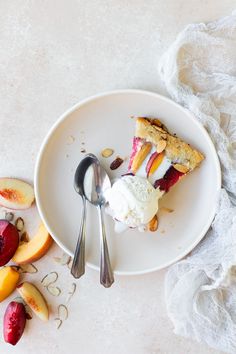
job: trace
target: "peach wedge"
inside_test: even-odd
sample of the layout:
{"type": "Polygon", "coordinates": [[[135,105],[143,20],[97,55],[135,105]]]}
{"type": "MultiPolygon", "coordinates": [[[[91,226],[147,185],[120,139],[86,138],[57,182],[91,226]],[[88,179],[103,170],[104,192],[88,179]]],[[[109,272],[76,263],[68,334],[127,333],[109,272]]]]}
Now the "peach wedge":
{"type": "Polygon", "coordinates": [[[136,173],[137,171],[141,166],[141,165],[147,156],[150,152],[152,147],[152,144],[148,142],[147,142],[143,144],[141,148],[137,153],[134,158],[132,164],[131,169],[133,173],[136,173]]]}
{"type": "Polygon", "coordinates": [[[40,319],[44,321],[47,321],[49,317],[49,312],[47,304],[45,299],[38,289],[32,284],[28,282],[24,282],[18,286],[17,287],[18,292],[25,302],[40,319]]]}
{"type": "Polygon", "coordinates": [[[53,240],[46,229],[42,222],[41,223],[36,234],[35,235],[29,242],[25,242],[21,244],[20,244],[13,257],[11,260],[17,264],[26,264],[31,263],[41,258],[48,250],[52,244],[53,240]]]}
{"type": "Polygon", "coordinates": [[[9,266],[8,266],[0,269],[0,302],[2,301],[10,295],[15,289],[20,276],[18,272],[11,267],[9,266]]]}
{"type": "Polygon", "coordinates": [[[29,184],[21,180],[13,178],[0,178],[0,205],[7,208],[12,209],[18,210],[27,209],[31,206],[35,199],[33,187],[29,184]]]}

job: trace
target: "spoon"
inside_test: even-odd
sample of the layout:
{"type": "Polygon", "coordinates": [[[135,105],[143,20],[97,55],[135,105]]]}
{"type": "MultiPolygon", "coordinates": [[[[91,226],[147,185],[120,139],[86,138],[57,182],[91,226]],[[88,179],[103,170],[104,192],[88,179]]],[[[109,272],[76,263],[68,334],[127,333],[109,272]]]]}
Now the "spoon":
{"type": "Polygon", "coordinates": [[[77,193],[81,196],[83,205],[82,216],[78,239],[75,252],[72,266],[71,270],[71,274],[76,278],[80,278],[85,272],[85,235],[86,213],[86,199],[84,193],[84,179],[86,172],[89,167],[93,162],[93,159],[89,153],[85,158],[81,160],[76,170],[74,178],[74,188],[77,193]]]}
{"type": "Polygon", "coordinates": [[[101,249],[100,270],[100,282],[104,287],[108,288],[113,284],[114,280],[113,271],[112,271],[106,238],[106,234],[104,220],[104,212],[103,208],[106,201],[105,195],[105,191],[111,187],[111,183],[109,178],[105,170],[101,166],[98,159],[93,154],[93,162],[88,168],[85,174],[84,183],[84,193],[86,198],[89,202],[97,207],[99,215],[100,227],[100,245],[101,249]]]}

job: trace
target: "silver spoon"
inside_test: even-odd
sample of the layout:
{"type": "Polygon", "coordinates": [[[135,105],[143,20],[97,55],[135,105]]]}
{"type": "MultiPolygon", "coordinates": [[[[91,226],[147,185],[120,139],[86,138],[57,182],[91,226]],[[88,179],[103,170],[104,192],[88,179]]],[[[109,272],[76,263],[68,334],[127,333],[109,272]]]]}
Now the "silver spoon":
{"type": "Polygon", "coordinates": [[[76,278],[80,278],[85,272],[85,235],[86,213],[86,199],[84,193],[84,179],[86,172],[90,165],[94,162],[93,155],[88,154],[79,164],[76,170],[74,178],[74,187],[76,192],[81,196],[83,205],[82,217],[78,239],[75,252],[72,266],[71,270],[71,274],[76,278]]]}
{"type": "Polygon", "coordinates": [[[105,170],[101,166],[98,159],[93,154],[93,162],[88,168],[85,174],[84,183],[84,193],[86,198],[89,202],[97,207],[99,215],[100,225],[100,245],[101,249],[100,270],[100,282],[104,287],[108,288],[113,284],[114,280],[113,271],[112,271],[106,238],[106,234],[104,220],[103,210],[106,200],[104,195],[105,191],[111,187],[111,183],[109,178],[105,170]]]}

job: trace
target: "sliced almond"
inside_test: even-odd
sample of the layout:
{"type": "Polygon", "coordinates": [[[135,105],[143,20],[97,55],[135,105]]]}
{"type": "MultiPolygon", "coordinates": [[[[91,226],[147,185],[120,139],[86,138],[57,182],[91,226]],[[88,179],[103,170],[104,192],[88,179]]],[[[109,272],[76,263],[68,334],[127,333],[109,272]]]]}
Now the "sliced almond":
{"type": "Polygon", "coordinates": [[[164,139],[165,141],[167,137],[167,133],[163,128],[163,124],[161,127],[156,125],[155,124],[155,129],[160,133],[160,137],[164,139]]]}
{"type": "Polygon", "coordinates": [[[5,211],[5,219],[10,222],[14,219],[14,214],[11,212],[9,212],[5,211]]]}
{"type": "Polygon", "coordinates": [[[159,126],[157,127],[161,128],[161,131],[165,133],[165,140],[167,135],[166,134],[168,131],[167,127],[158,119],[154,119],[151,121],[154,121],[154,125],[159,126]]]}
{"type": "Polygon", "coordinates": [[[159,127],[162,127],[163,124],[162,123],[159,119],[155,118],[151,120],[152,124],[153,124],[159,127]]]}
{"type": "Polygon", "coordinates": [[[101,155],[105,158],[107,158],[111,156],[114,152],[114,150],[110,148],[106,148],[102,150],[101,155]]]}
{"type": "Polygon", "coordinates": [[[75,137],[71,135],[67,137],[67,145],[69,145],[73,144],[74,140],[75,142],[75,137]]]}
{"type": "Polygon", "coordinates": [[[156,214],[150,221],[149,220],[148,227],[149,231],[153,232],[157,230],[158,226],[158,218],[156,214]]]}
{"type": "Polygon", "coordinates": [[[186,173],[190,170],[184,165],[180,164],[174,164],[173,167],[178,171],[185,174],[186,173]]]}
{"type": "Polygon", "coordinates": [[[170,213],[174,212],[174,209],[173,209],[166,207],[161,207],[160,209],[161,211],[170,213]]]}
{"type": "Polygon", "coordinates": [[[11,265],[11,268],[20,273],[22,273],[21,268],[20,266],[15,265],[11,265]]]}
{"type": "Polygon", "coordinates": [[[63,321],[65,321],[68,317],[68,310],[66,306],[62,304],[61,303],[58,307],[58,317],[63,321]]]}
{"type": "Polygon", "coordinates": [[[67,265],[67,266],[71,271],[72,268],[73,260],[72,257],[67,265]]]}
{"type": "Polygon", "coordinates": [[[167,144],[166,140],[160,140],[156,146],[156,149],[157,153],[160,153],[165,150],[167,144]]]}
{"type": "Polygon", "coordinates": [[[23,273],[27,273],[31,274],[39,272],[38,271],[38,269],[32,264],[23,264],[25,265],[20,265],[20,272],[23,273]]]}
{"type": "Polygon", "coordinates": [[[29,236],[27,232],[23,232],[20,238],[20,242],[24,243],[29,242],[29,236]]]}
{"type": "Polygon", "coordinates": [[[61,257],[54,257],[54,261],[57,263],[61,264],[62,265],[66,265],[70,262],[71,258],[68,254],[64,252],[61,257]]]}
{"type": "Polygon", "coordinates": [[[165,130],[160,127],[155,126],[156,130],[157,130],[161,133],[160,135],[165,141],[167,136],[167,135],[165,130]]]}
{"type": "Polygon", "coordinates": [[[56,328],[59,329],[60,328],[62,324],[62,320],[59,318],[55,318],[56,328]]]}
{"type": "Polygon", "coordinates": [[[137,153],[134,158],[132,164],[131,169],[133,173],[136,173],[137,171],[140,167],[147,156],[150,152],[152,147],[152,144],[148,142],[146,143],[144,143],[141,148],[137,153]]]}
{"type": "Polygon", "coordinates": [[[27,273],[31,274],[39,272],[38,271],[38,269],[32,264],[26,264],[17,266],[15,265],[10,267],[12,268],[16,271],[21,274],[23,273],[27,273]]]}
{"type": "Polygon", "coordinates": [[[69,263],[71,259],[71,255],[70,257],[67,253],[64,252],[62,255],[60,263],[61,265],[65,265],[69,263]]]}
{"type": "Polygon", "coordinates": [[[45,287],[47,287],[52,284],[55,283],[58,278],[58,273],[54,272],[50,272],[52,273],[48,273],[41,281],[42,285],[45,287]]]}
{"type": "Polygon", "coordinates": [[[72,282],[71,287],[68,293],[67,301],[66,302],[68,303],[70,301],[74,294],[76,290],[76,285],[77,284],[73,283],[72,282]]]}
{"type": "Polygon", "coordinates": [[[61,294],[61,290],[60,288],[55,286],[52,284],[51,284],[46,287],[46,288],[50,294],[56,297],[60,295],[61,294]]]}
{"type": "Polygon", "coordinates": [[[32,319],[32,315],[30,313],[26,312],[26,318],[27,320],[31,320],[32,319]]]}
{"type": "Polygon", "coordinates": [[[20,217],[18,217],[15,222],[15,225],[17,229],[19,232],[23,231],[24,227],[24,220],[20,217]]]}

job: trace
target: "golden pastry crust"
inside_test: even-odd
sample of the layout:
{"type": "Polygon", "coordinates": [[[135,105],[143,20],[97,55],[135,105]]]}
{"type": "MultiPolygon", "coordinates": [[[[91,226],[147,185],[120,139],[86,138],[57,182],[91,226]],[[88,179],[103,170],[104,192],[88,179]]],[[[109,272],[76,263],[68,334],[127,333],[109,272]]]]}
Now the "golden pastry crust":
{"type": "Polygon", "coordinates": [[[164,151],[167,158],[169,158],[173,163],[185,166],[188,171],[195,169],[201,162],[205,157],[201,153],[179,138],[173,135],[169,134],[166,128],[159,119],[137,118],[136,123],[136,127],[135,136],[143,139],[156,145],[158,152],[164,151]]]}

